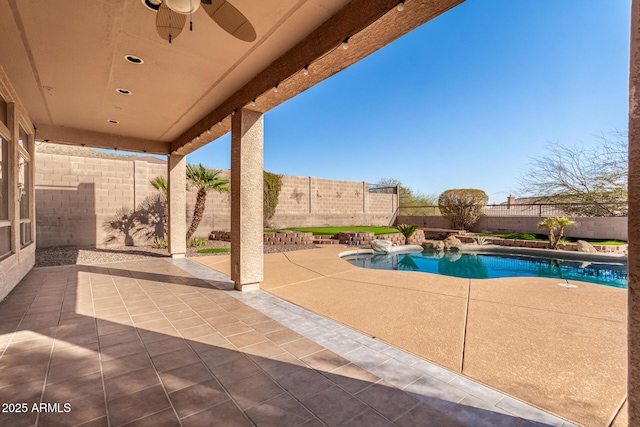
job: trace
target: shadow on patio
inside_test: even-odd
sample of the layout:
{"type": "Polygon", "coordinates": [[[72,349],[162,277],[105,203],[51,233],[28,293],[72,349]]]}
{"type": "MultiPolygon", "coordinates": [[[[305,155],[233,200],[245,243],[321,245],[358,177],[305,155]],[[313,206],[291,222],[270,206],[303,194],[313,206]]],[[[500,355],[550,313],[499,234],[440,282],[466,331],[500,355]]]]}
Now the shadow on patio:
{"type": "Polygon", "coordinates": [[[0,350],[0,395],[5,403],[27,403],[26,413],[0,413],[1,425],[104,425],[241,425],[307,426],[320,425],[383,426],[527,425],[520,418],[478,407],[460,405],[455,419],[437,409],[453,406],[447,397],[406,393],[354,364],[187,273],[165,260],[100,265],[34,269],[0,306],[0,350]],[[58,412],[32,412],[34,403],[59,404],[58,412]],[[71,411],[64,412],[67,402],[71,411]]]}

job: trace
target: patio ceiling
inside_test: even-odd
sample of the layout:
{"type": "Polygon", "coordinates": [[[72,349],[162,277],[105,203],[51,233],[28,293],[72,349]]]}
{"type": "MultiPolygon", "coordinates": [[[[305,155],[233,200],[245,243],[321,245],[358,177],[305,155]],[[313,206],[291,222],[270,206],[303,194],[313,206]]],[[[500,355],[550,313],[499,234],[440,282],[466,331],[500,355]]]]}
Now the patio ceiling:
{"type": "Polygon", "coordinates": [[[432,18],[458,4],[464,0],[407,0],[404,12],[394,10],[399,0],[272,0],[268,1],[232,0],[232,4],[248,18],[258,34],[254,42],[243,42],[226,33],[200,9],[193,14],[193,31],[186,29],[171,44],[159,37],[154,26],[156,13],[144,6],[142,0],[110,0],[92,1],[60,0],[53,2],[33,0],[0,0],[0,56],[3,67],[38,130],[37,138],[56,142],[164,154],[179,150],[186,154],[229,131],[232,110],[246,106],[256,99],[254,109],[265,112],[359,60],[432,18]],[[143,58],[144,64],[135,65],[125,61],[125,54],[143,58]],[[335,49],[345,38],[349,38],[349,50],[335,49]],[[309,76],[299,72],[310,63],[309,76]],[[117,88],[129,90],[131,95],[118,94],[117,88]],[[280,83],[278,94],[269,90],[280,83]]]}

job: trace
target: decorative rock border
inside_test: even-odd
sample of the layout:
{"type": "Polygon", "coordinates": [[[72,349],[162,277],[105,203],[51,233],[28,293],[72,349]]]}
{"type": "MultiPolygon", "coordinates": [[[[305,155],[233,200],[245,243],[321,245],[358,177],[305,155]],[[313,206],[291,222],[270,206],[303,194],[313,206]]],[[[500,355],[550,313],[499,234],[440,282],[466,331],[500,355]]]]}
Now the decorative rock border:
{"type": "MultiPolygon", "coordinates": [[[[514,247],[521,247],[543,249],[548,249],[550,243],[546,242],[512,239],[506,239],[495,237],[488,237],[484,240],[488,243],[501,246],[514,247]]],[[[626,253],[628,249],[628,245],[611,246],[605,245],[592,245],[598,252],[609,253],[626,253]]],[[[577,244],[573,243],[569,243],[567,244],[559,244],[557,249],[569,251],[577,251],[577,244]]],[[[476,241],[474,237],[468,236],[456,236],[462,243],[472,243],[476,241]]]]}
{"type": "MultiPolygon", "coordinates": [[[[313,234],[310,232],[304,232],[285,231],[281,232],[265,232],[263,235],[263,245],[309,245],[313,244],[313,234]]],[[[212,231],[209,237],[210,240],[219,240],[229,242],[231,241],[231,233],[227,231],[212,231]]]]}

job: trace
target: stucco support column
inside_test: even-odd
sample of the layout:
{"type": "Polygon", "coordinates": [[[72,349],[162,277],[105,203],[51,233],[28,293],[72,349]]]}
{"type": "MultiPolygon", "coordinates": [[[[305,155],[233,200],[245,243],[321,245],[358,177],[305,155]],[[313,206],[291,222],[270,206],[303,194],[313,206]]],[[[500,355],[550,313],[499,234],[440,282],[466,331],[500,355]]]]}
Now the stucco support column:
{"type": "Polygon", "coordinates": [[[242,108],[232,118],[231,167],[231,276],[237,290],[245,291],[259,289],[259,285],[263,278],[263,162],[264,128],[263,114],[242,108]]]}
{"type": "Polygon", "coordinates": [[[181,258],[185,257],[186,251],[186,156],[182,155],[172,154],[168,157],[168,202],[169,211],[168,226],[169,252],[173,258],[181,258]]]}
{"type": "Polygon", "coordinates": [[[629,170],[628,187],[629,197],[628,232],[629,243],[628,266],[629,271],[628,294],[628,413],[630,426],[640,425],[640,0],[632,0],[631,21],[629,104],[629,170]]]}

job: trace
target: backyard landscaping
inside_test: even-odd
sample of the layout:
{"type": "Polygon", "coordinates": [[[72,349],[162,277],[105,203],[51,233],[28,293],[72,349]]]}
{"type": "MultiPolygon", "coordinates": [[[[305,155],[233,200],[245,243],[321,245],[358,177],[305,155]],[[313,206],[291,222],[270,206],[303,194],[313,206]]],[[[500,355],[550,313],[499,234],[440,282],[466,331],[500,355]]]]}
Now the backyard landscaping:
{"type": "MultiPolygon", "coordinates": [[[[299,228],[295,227],[291,228],[287,228],[284,230],[288,230],[302,232],[310,232],[314,235],[336,235],[342,232],[352,231],[359,232],[372,232],[376,235],[398,233],[398,229],[386,227],[364,226],[341,226],[339,227],[305,227],[299,228]]],[[[278,230],[270,230],[274,232],[278,230]]]]}

